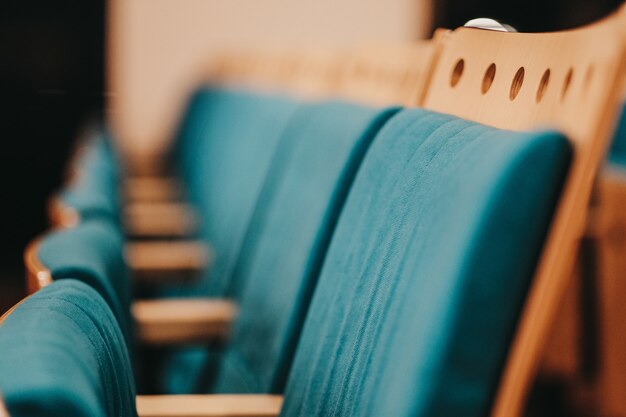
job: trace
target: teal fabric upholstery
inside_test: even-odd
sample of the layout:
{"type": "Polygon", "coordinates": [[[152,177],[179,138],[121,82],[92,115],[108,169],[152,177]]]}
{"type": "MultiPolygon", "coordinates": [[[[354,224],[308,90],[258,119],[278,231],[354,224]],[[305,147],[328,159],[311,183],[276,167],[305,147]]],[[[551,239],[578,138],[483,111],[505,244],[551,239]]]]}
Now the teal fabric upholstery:
{"type": "Polygon", "coordinates": [[[221,360],[215,387],[215,392],[282,392],[305,315],[335,223],[355,174],[370,143],[380,128],[397,109],[375,109],[339,102],[325,102],[303,106],[298,110],[290,122],[279,144],[256,208],[231,283],[230,295],[238,301],[239,315],[232,335],[221,360]]]}
{"type": "MultiPolygon", "coordinates": [[[[298,107],[298,103],[287,98],[236,91],[207,88],[198,91],[192,99],[181,126],[175,150],[175,163],[186,186],[189,199],[201,215],[200,238],[211,245],[215,255],[213,263],[199,283],[166,291],[169,296],[203,296],[224,297],[227,293],[237,258],[251,217],[277,144],[291,117],[298,107]]],[[[197,372],[206,361],[208,353],[206,348],[190,348],[175,352],[168,358],[163,372],[164,390],[171,393],[187,393],[197,391],[195,379],[188,376],[190,372],[197,372]]]]}
{"type": "Polygon", "coordinates": [[[515,133],[490,128],[450,116],[419,110],[404,110],[389,121],[374,141],[358,173],[340,217],[325,260],[288,381],[282,416],[430,416],[484,416],[488,411],[522,303],[537,262],[569,164],[571,149],[566,139],[555,132],[515,133]]]}
{"type": "Polygon", "coordinates": [[[616,165],[622,168],[626,167],[626,105],[624,105],[618,123],[608,157],[609,163],[616,165]]]}
{"type": "Polygon", "coordinates": [[[251,215],[277,143],[289,119],[297,107],[297,103],[281,97],[215,89],[206,89],[198,92],[194,96],[179,134],[177,149],[177,161],[191,201],[195,205],[202,217],[201,238],[212,245],[215,255],[214,263],[200,284],[187,290],[181,290],[182,295],[224,296],[251,215]]]}
{"type": "Polygon", "coordinates": [[[117,186],[119,166],[115,152],[106,133],[100,132],[85,144],[85,148],[75,163],[76,176],[68,186],[60,192],[59,197],[66,206],[74,208],[83,219],[90,218],[107,218],[119,221],[119,204],[117,186]]]}
{"type": "Polygon", "coordinates": [[[114,313],[129,343],[131,335],[130,303],[131,299],[131,283],[129,279],[127,267],[123,258],[123,238],[117,225],[111,221],[94,219],[84,221],[74,228],[57,230],[47,235],[42,239],[37,253],[40,260],[50,271],[54,281],[67,278],[78,279],[85,282],[97,290],[105,299],[114,313]]]}
{"type": "Polygon", "coordinates": [[[97,292],[84,283],[76,280],[68,279],[56,282],[34,294],[12,312],[0,328],[0,388],[11,417],[136,417],[134,386],[129,358],[120,329],[108,305],[97,292]]]}

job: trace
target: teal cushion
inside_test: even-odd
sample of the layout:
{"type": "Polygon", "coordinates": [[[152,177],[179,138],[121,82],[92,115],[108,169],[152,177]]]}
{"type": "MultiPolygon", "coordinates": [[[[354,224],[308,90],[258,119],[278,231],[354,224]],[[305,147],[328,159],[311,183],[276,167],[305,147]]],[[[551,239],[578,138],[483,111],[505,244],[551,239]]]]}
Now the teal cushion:
{"type": "Polygon", "coordinates": [[[226,290],[251,215],[277,143],[290,117],[297,107],[296,103],[285,98],[226,90],[206,89],[198,92],[194,97],[182,126],[177,147],[177,161],[191,201],[197,208],[202,217],[201,236],[203,240],[210,243],[215,253],[214,263],[200,284],[181,291],[180,295],[201,295],[223,296],[226,290]]]}
{"type": "Polygon", "coordinates": [[[229,295],[238,301],[239,315],[219,368],[215,388],[216,392],[282,392],[304,318],[335,223],[355,174],[370,143],[380,128],[397,109],[380,110],[339,102],[327,102],[303,106],[292,118],[278,146],[251,222],[231,283],[229,295]]]}
{"type": "Polygon", "coordinates": [[[90,218],[107,218],[119,221],[119,204],[117,186],[119,168],[116,155],[108,137],[104,132],[100,132],[86,142],[73,168],[76,174],[72,181],[60,192],[59,197],[65,206],[74,208],[83,219],[90,218]]]}
{"type": "Polygon", "coordinates": [[[54,280],[70,278],[82,280],[97,290],[106,300],[119,322],[128,341],[130,341],[130,331],[131,323],[130,316],[131,286],[126,265],[123,256],[123,238],[117,225],[111,221],[93,219],[80,223],[77,227],[53,231],[42,239],[37,253],[40,260],[50,271],[54,280]]]}
{"type": "Polygon", "coordinates": [[[613,140],[608,156],[609,163],[615,164],[620,167],[626,167],[626,105],[624,105],[620,116],[613,140]]]}
{"type": "Polygon", "coordinates": [[[569,164],[571,149],[566,139],[555,132],[515,133],[490,128],[450,116],[419,110],[405,110],[389,121],[374,141],[358,173],[342,213],[326,257],[288,381],[282,416],[481,416],[487,414],[527,288],[531,280],[569,164]]]}
{"type": "MultiPolygon", "coordinates": [[[[200,238],[210,244],[215,254],[212,266],[197,284],[166,290],[166,296],[225,296],[230,285],[229,281],[260,191],[277,144],[289,120],[298,107],[296,102],[283,97],[242,92],[238,91],[207,88],[198,91],[193,97],[179,131],[175,151],[175,163],[186,186],[189,199],[201,215],[200,238]]],[[[166,359],[164,374],[164,391],[172,393],[189,393],[197,390],[196,381],[190,374],[199,372],[200,364],[206,362],[207,350],[203,348],[190,348],[174,353],[166,359]]]]}
{"type": "Polygon", "coordinates": [[[11,417],[67,417],[127,417],[136,416],[135,403],[135,393],[129,358],[121,332],[113,315],[107,304],[95,290],[80,281],[68,279],[51,284],[33,295],[12,312],[0,328],[0,389],[11,417]]]}

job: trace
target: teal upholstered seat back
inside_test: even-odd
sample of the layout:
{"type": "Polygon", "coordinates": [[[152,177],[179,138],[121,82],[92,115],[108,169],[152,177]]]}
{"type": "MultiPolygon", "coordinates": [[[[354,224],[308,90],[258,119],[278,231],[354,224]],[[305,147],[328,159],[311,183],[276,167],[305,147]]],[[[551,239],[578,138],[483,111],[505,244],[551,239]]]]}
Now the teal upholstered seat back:
{"type": "Polygon", "coordinates": [[[115,152],[105,133],[100,132],[85,144],[85,148],[75,163],[76,175],[71,183],[62,191],[59,196],[65,205],[73,208],[84,218],[104,217],[114,219],[119,219],[119,204],[117,192],[117,184],[119,168],[115,152]]]}
{"type": "Polygon", "coordinates": [[[609,162],[610,162],[619,166],[626,167],[626,105],[623,105],[622,112],[618,124],[609,153],[609,162]]]}
{"type": "Polygon", "coordinates": [[[75,280],[68,279],[56,282],[34,294],[19,306],[13,312],[0,327],[0,388],[11,417],[129,417],[136,416],[135,405],[135,393],[129,358],[121,332],[113,315],[107,304],[98,293],[86,284],[75,280]]]}
{"type": "Polygon", "coordinates": [[[390,120],[374,141],[358,173],[340,217],[325,260],[288,381],[282,416],[486,416],[525,294],[532,277],[569,162],[570,148],[565,138],[555,133],[513,133],[422,110],[405,110],[390,120]]]}
{"type": "Polygon", "coordinates": [[[201,237],[212,245],[215,252],[215,262],[200,286],[190,289],[191,294],[223,295],[228,284],[227,280],[230,275],[241,245],[246,228],[276,145],[289,118],[296,107],[295,103],[284,98],[231,91],[211,90],[202,90],[195,95],[181,130],[177,150],[177,161],[187,186],[190,200],[195,204],[202,217],[201,237]]]}
{"type": "Polygon", "coordinates": [[[282,392],[304,317],[335,223],[355,174],[371,141],[383,124],[397,110],[380,110],[339,102],[327,102],[302,106],[292,118],[278,146],[251,222],[231,283],[234,287],[229,292],[238,302],[240,312],[232,335],[220,363],[215,389],[219,392],[282,392]]]}
{"type": "Polygon", "coordinates": [[[97,290],[105,299],[116,316],[125,335],[130,341],[130,312],[131,286],[126,265],[123,258],[123,238],[119,229],[113,221],[93,219],[82,222],[74,228],[57,230],[47,235],[41,240],[37,255],[43,264],[49,269],[54,280],[70,278],[82,280],[97,290]]]}

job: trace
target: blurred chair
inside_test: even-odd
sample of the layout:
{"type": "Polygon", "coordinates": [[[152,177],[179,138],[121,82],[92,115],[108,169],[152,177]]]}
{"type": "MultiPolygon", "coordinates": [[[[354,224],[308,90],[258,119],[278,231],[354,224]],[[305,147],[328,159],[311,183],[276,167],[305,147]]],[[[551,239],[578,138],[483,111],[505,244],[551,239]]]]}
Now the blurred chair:
{"type": "Polygon", "coordinates": [[[12,417],[48,416],[105,417],[136,417],[134,382],[132,378],[132,368],[122,333],[114,315],[101,295],[84,282],[72,279],[66,279],[53,283],[20,303],[0,319],[0,390],[8,414],[12,417]]]}
{"type": "MultiPolygon", "coordinates": [[[[278,145],[261,191],[226,291],[223,295],[236,303],[238,313],[224,351],[217,357],[207,352],[204,356],[196,350],[183,355],[170,366],[172,377],[167,392],[204,392],[208,391],[244,393],[282,392],[300,330],[335,223],[360,162],[375,134],[395,110],[363,107],[342,102],[321,102],[301,106],[292,117],[278,145]]],[[[174,343],[185,343],[179,337],[174,343]]],[[[212,336],[205,331],[205,337],[212,336]]]]}
{"type": "Polygon", "coordinates": [[[92,219],[82,222],[74,227],[53,231],[33,241],[25,251],[25,261],[28,291],[32,294],[58,280],[68,279],[81,280],[96,290],[106,301],[116,317],[128,343],[132,341],[130,312],[131,292],[131,284],[126,264],[123,258],[123,238],[119,229],[114,222],[105,220],[92,219]]]}

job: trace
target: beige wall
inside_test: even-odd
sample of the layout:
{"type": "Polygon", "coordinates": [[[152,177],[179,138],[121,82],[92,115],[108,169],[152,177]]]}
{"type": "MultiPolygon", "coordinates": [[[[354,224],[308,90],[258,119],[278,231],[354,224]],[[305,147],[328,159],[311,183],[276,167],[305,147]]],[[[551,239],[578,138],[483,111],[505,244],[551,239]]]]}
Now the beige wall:
{"type": "Polygon", "coordinates": [[[304,44],[344,46],[375,41],[400,41],[424,37],[429,25],[430,13],[427,0],[109,0],[108,88],[110,92],[109,111],[112,126],[122,145],[129,151],[145,153],[166,147],[179,113],[189,90],[197,83],[213,52],[232,46],[236,47],[262,44],[283,45],[304,44]]]}

